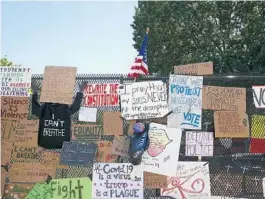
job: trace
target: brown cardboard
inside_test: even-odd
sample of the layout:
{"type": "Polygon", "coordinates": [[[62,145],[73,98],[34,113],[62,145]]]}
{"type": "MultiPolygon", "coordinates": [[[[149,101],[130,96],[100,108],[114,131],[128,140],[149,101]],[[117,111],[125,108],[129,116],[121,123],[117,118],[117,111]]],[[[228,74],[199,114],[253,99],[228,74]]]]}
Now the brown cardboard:
{"type": "Polygon", "coordinates": [[[6,170],[2,167],[1,168],[1,197],[2,199],[2,195],[3,195],[6,183],[6,180],[5,182],[7,174],[6,170]]]}
{"type": "Polygon", "coordinates": [[[77,68],[75,67],[50,66],[46,66],[45,68],[40,99],[40,102],[48,102],[66,104],[72,104],[75,85],[75,81],[77,72],[77,68]]]}
{"type": "Polygon", "coordinates": [[[240,110],[246,110],[246,88],[228,87],[210,86],[206,86],[204,88],[203,86],[202,97],[203,104],[202,105],[203,109],[212,110],[229,110],[233,111],[240,110]]]}
{"type": "Polygon", "coordinates": [[[112,150],[111,152],[112,146],[112,142],[110,141],[102,141],[98,142],[98,147],[97,156],[96,158],[97,162],[111,163],[116,161],[118,157],[118,155],[112,154],[112,150]]]}
{"type": "Polygon", "coordinates": [[[144,172],[144,188],[157,189],[159,189],[166,186],[167,180],[167,176],[165,176],[161,175],[148,172],[144,172]]]}
{"type": "Polygon", "coordinates": [[[93,141],[97,141],[101,139],[102,131],[102,126],[100,125],[81,124],[73,124],[72,127],[72,139],[75,140],[80,140],[93,141]]]}
{"type": "Polygon", "coordinates": [[[51,167],[63,169],[67,169],[70,167],[67,165],[60,165],[60,153],[47,151],[43,151],[41,155],[41,159],[40,161],[43,165],[47,165],[51,167]]]}
{"type": "Polygon", "coordinates": [[[1,140],[3,140],[14,141],[15,139],[16,128],[16,124],[17,124],[15,120],[1,120],[1,140]]]}
{"type": "Polygon", "coordinates": [[[56,169],[52,167],[45,165],[44,165],[41,163],[13,163],[11,166],[11,167],[8,174],[9,176],[10,182],[26,182],[31,183],[38,182],[42,182],[46,180],[48,175],[55,177],[56,171],[56,169]]]}
{"type": "Polygon", "coordinates": [[[130,139],[123,136],[115,136],[114,139],[112,146],[112,150],[111,148],[112,154],[114,154],[119,155],[125,157],[129,157],[128,152],[130,143],[130,139]]]}
{"type": "Polygon", "coordinates": [[[249,126],[248,115],[243,111],[215,111],[214,114],[215,133],[215,137],[223,137],[242,138],[248,138],[249,136],[249,126]]]}
{"type": "Polygon", "coordinates": [[[33,145],[37,146],[38,145],[37,143],[38,135],[39,121],[37,120],[21,120],[17,122],[16,132],[15,137],[15,143],[23,144],[27,144],[31,146],[33,145]]]}
{"type": "Polygon", "coordinates": [[[174,74],[191,75],[212,75],[213,73],[213,62],[206,62],[202,63],[198,63],[183,65],[178,66],[174,66],[174,74]]]}
{"type": "Polygon", "coordinates": [[[3,119],[18,120],[27,119],[28,115],[29,107],[29,98],[27,97],[1,97],[1,119],[3,119]]]}
{"type": "Polygon", "coordinates": [[[27,194],[31,191],[34,185],[35,184],[26,184],[22,183],[24,184],[16,183],[10,183],[12,184],[7,184],[5,188],[4,195],[3,199],[4,198],[8,198],[12,199],[16,197],[13,196],[18,196],[18,199],[22,199],[26,198],[27,194]]]}
{"type": "Polygon", "coordinates": [[[13,161],[24,162],[39,162],[39,160],[41,156],[42,148],[40,148],[34,144],[35,145],[24,144],[14,143],[12,153],[12,159],[13,161]]]}
{"type": "Polygon", "coordinates": [[[103,130],[105,135],[114,135],[116,136],[123,135],[123,120],[120,118],[121,114],[120,112],[104,112],[103,115],[103,122],[104,120],[103,130]]]}
{"type": "Polygon", "coordinates": [[[10,163],[11,159],[11,155],[13,144],[14,143],[7,140],[2,140],[1,143],[1,163],[2,165],[6,165],[6,164],[10,163]]]}

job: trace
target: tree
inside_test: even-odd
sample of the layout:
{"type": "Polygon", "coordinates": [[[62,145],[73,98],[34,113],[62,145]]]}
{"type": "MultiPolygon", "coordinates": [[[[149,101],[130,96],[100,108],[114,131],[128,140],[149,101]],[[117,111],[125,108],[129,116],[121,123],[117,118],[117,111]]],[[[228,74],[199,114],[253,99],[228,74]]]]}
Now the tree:
{"type": "Polygon", "coordinates": [[[138,6],[135,10],[134,21],[132,25],[133,31],[134,48],[138,50],[142,41],[145,28],[150,26],[148,49],[148,65],[151,73],[167,74],[171,71],[172,66],[199,62],[210,61],[214,61],[214,70],[216,74],[229,73],[245,73],[254,72],[265,73],[265,3],[256,1],[204,1],[200,2],[182,1],[169,1],[165,2],[155,1],[139,1],[138,6]]]}
{"type": "Polygon", "coordinates": [[[19,65],[13,64],[13,62],[8,60],[7,56],[5,56],[5,57],[0,59],[1,63],[1,66],[21,66],[19,65]]]}

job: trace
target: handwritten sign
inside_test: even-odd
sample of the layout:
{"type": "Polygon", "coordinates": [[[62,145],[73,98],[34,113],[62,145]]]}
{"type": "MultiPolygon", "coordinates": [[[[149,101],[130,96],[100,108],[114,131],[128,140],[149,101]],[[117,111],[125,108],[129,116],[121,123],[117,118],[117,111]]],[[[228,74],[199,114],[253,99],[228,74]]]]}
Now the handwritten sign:
{"type": "Polygon", "coordinates": [[[213,62],[205,62],[203,63],[188,64],[186,65],[174,66],[174,74],[192,75],[212,75],[213,73],[213,62]]]}
{"type": "Polygon", "coordinates": [[[0,67],[1,89],[0,93],[1,95],[0,96],[13,96],[26,97],[30,96],[31,83],[31,79],[32,73],[30,68],[12,67],[0,67]]]}
{"type": "Polygon", "coordinates": [[[128,152],[130,143],[130,139],[129,137],[127,138],[123,136],[115,136],[114,139],[111,151],[113,152],[111,153],[124,157],[129,157],[129,156],[128,152]]]}
{"type": "Polygon", "coordinates": [[[76,77],[77,69],[76,67],[71,67],[51,66],[46,66],[45,68],[43,80],[41,93],[40,98],[40,102],[48,102],[55,103],[68,104],[72,104],[75,85],[75,81],[76,77]]]}
{"type": "Polygon", "coordinates": [[[12,155],[12,159],[13,161],[26,162],[38,162],[40,158],[42,150],[42,148],[40,148],[34,144],[35,145],[22,144],[14,143],[12,155]]]}
{"type": "Polygon", "coordinates": [[[209,170],[208,164],[205,162],[179,162],[177,168],[177,173],[176,177],[168,177],[167,184],[168,185],[161,189],[161,195],[164,196],[172,196],[172,197],[184,199],[184,198],[193,199],[203,198],[204,199],[211,199],[210,181],[209,170]]]}
{"type": "Polygon", "coordinates": [[[18,143],[24,144],[35,145],[37,146],[38,132],[39,125],[39,121],[37,120],[20,120],[17,122],[15,138],[15,142],[18,143]]]}
{"type": "Polygon", "coordinates": [[[104,162],[106,163],[111,162],[115,162],[117,160],[118,156],[119,155],[112,154],[111,150],[112,148],[112,142],[110,141],[100,141],[99,143],[98,141],[98,146],[97,159],[96,157],[98,163],[99,162],[104,162]]]}
{"type": "Polygon", "coordinates": [[[265,85],[263,86],[254,86],[252,87],[253,91],[253,97],[254,103],[256,108],[265,108],[265,85]]]}
{"type": "Polygon", "coordinates": [[[84,90],[83,92],[85,97],[84,104],[84,106],[91,107],[110,106],[119,106],[119,97],[118,92],[119,84],[115,83],[111,83],[107,84],[88,84],[84,90]]]}
{"type": "Polygon", "coordinates": [[[215,111],[214,114],[215,135],[215,137],[227,137],[242,138],[249,137],[249,128],[248,115],[243,111],[215,111]]]}
{"type": "Polygon", "coordinates": [[[253,115],[251,119],[252,122],[251,127],[251,136],[252,138],[256,138],[265,139],[265,116],[259,115],[253,115]]]}
{"type": "Polygon", "coordinates": [[[103,130],[105,135],[123,135],[123,120],[120,118],[121,114],[120,112],[104,112],[103,115],[103,119],[104,123],[103,126],[103,130]]]}
{"type": "Polygon", "coordinates": [[[167,94],[166,84],[161,81],[150,81],[148,82],[138,82],[127,84],[123,84],[119,91],[120,93],[122,116],[127,120],[140,119],[157,118],[165,116],[168,113],[167,94]]]}
{"type": "Polygon", "coordinates": [[[10,163],[11,155],[13,144],[14,143],[7,140],[1,140],[1,163],[2,165],[6,165],[6,164],[10,163]]]}
{"type": "Polygon", "coordinates": [[[6,185],[4,193],[4,197],[2,198],[14,199],[12,198],[20,199],[24,199],[27,195],[32,189],[34,185],[32,184],[11,183],[6,185]]]}
{"type": "Polygon", "coordinates": [[[203,98],[202,96],[203,102],[203,109],[214,110],[229,110],[233,111],[240,110],[246,110],[246,88],[228,87],[208,86],[207,86],[203,88],[203,98]]]}
{"type": "Polygon", "coordinates": [[[92,193],[93,199],[110,199],[108,198],[117,199],[123,198],[130,199],[134,199],[139,198],[143,199],[144,195],[143,194],[143,172],[135,172],[136,168],[132,165],[128,163],[97,163],[93,165],[93,180],[92,193]]]}
{"type": "Polygon", "coordinates": [[[159,189],[165,186],[166,186],[167,182],[167,176],[157,174],[146,172],[144,172],[144,188],[157,189],[159,189]]]}
{"type": "Polygon", "coordinates": [[[186,134],[186,148],[185,153],[186,151],[186,156],[213,156],[213,132],[201,132],[191,131],[187,131],[186,134]]]}
{"type": "Polygon", "coordinates": [[[90,144],[75,142],[64,142],[63,144],[61,158],[61,164],[65,165],[74,166],[88,166],[94,160],[96,151],[97,149],[97,145],[95,144],[90,144]]]}
{"type": "Polygon", "coordinates": [[[6,140],[13,141],[15,140],[16,126],[17,122],[14,120],[1,120],[1,140],[6,140]]]}
{"type": "Polygon", "coordinates": [[[13,163],[10,169],[8,174],[10,179],[10,182],[26,182],[31,183],[38,182],[42,182],[46,180],[48,175],[49,175],[53,177],[54,176],[55,178],[56,170],[54,167],[50,167],[41,163],[13,163]]]}
{"type": "Polygon", "coordinates": [[[79,121],[90,122],[96,122],[97,116],[97,108],[93,108],[81,107],[79,110],[79,119],[78,119],[79,121]]]}
{"type": "Polygon", "coordinates": [[[101,135],[103,130],[102,131],[102,126],[98,125],[80,124],[73,124],[72,126],[73,140],[81,140],[94,141],[99,140],[101,139],[101,135]]]}
{"type": "Polygon", "coordinates": [[[19,120],[27,119],[28,115],[29,99],[28,97],[1,97],[1,117],[2,119],[19,120]]]}
{"type": "Polygon", "coordinates": [[[70,168],[69,167],[68,165],[60,165],[60,160],[61,154],[56,152],[47,151],[43,151],[41,155],[41,159],[40,162],[45,165],[48,165],[55,168],[66,169],[70,168]]]}
{"type": "Polygon", "coordinates": [[[170,109],[174,112],[168,116],[168,126],[172,128],[196,129],[201,129],[201,125],[202,109],[201,111],[202,103],[202,92],[203,76],[190,76],[170,75],[169,84],[169,103],[170,109]]]}
{"type": "Polygon", "coordinates": [[[47,183],[37,183],[29,193],[26,197],[25,199],[46,199],[51,198],[52,195],[50,187],[47,183]]]}
{"type": "Polygon", "coordinates": [[[169,128],[165,125],[158,124],[154,123],[150,123],[149,130],[148,134],[150,142],[148,149],[143,153],[141,165],[137,166],[138,167],[145,171],[168,176],[175,176],[176,172],[176,166],[178,162],[179,153],[182,131],[179,129],[173,128],[169,128]]]}
{"type": "Polygon", "coordinates": [[[75,199],[92,199],[91,189],[92,189],[91,180],[87,177],[83,178],[74,178],[56,179],[52,179],[49,184],[52,192],[52,196],[51,199],[64,199],[68,198],[75,199]]]}

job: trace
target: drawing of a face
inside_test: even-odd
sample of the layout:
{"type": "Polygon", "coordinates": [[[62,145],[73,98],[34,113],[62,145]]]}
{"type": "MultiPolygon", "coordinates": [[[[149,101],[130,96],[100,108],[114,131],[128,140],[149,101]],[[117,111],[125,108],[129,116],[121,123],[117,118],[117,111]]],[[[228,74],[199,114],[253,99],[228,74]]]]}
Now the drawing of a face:
{"type": "Polygon", "coordinates": [[[171,139],[170,141],[167,135],[165,130],[161,129],[150,129],[149,132],[149,136],[150,142],[149,147],[147,151],[148,155],[152,156],[150,157],[155,157],[162,153],[166,147],[166,145],[173,141],[171,139]]]}

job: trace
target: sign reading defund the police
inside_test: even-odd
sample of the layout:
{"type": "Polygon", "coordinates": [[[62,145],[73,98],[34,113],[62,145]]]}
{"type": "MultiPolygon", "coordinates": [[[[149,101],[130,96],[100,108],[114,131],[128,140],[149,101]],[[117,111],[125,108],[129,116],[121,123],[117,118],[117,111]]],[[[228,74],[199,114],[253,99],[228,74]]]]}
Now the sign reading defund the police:
{"type": "Polygon", "coordinates": [[[174,113],[168,116],[168,127],[174,128],[193,129],[201,129],[202,104],[202,94],[203,76],[188,76],[174,75],[170,75],[169,86],[169,105],[170,109],[174,113]]]}
{"type": "Polygon", "coordinates": [[[167,94],[166,84],[161,81],[151,81],[149,82],[137,82],[128,84],[124,84],[120,87],[119,94],[120,92],[121,107],[122,117],[127,120],[140,119],[157,118],[165,116],[168,113],[167,94]]]}

